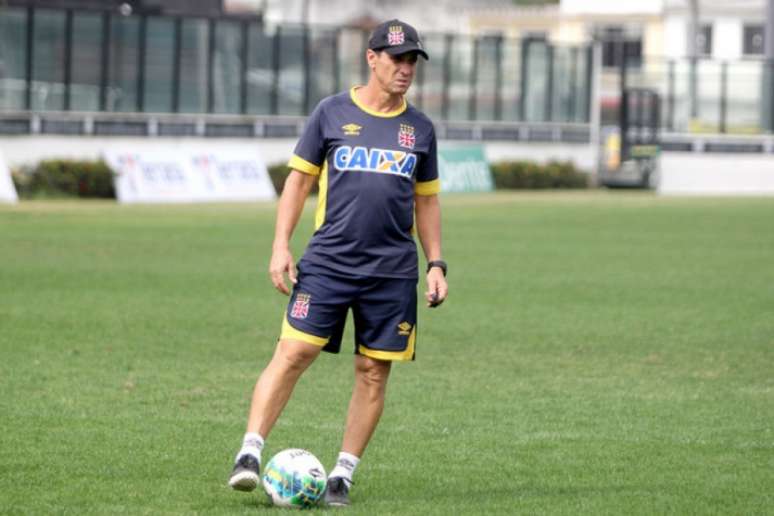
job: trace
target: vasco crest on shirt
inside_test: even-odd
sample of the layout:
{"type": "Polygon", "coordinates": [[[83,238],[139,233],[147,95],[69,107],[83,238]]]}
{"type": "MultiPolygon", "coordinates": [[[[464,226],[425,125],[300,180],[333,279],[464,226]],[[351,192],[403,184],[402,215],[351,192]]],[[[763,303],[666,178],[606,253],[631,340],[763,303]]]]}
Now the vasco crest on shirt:
{"type": "Polygon", "coordinates": [[[309,313],[309,309],[311,298],[311,294],[300,293],[296,295],[296,298],[291,310],[290,316],[296,319],[306,319],[309,313]]]}
{"type": "Polygon", "coordinates": [[[402,147],[412,149],[414,149],[416,141],[415,130],[413,126],[405,124],[400,124],[400,127],[398,135],[398,144],[402,147]]]}

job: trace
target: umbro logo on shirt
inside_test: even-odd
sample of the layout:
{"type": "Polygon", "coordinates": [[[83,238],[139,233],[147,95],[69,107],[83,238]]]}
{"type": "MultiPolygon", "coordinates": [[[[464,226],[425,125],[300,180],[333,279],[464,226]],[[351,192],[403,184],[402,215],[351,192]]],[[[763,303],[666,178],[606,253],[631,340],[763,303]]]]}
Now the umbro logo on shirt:
{"type": "Polygon", "coordinates": [[[350,136],[359,136],[361,131],[362,127],[354,123],[350,123],[343,126],[342,125],[342,129],[345,135],[350,136]]]}

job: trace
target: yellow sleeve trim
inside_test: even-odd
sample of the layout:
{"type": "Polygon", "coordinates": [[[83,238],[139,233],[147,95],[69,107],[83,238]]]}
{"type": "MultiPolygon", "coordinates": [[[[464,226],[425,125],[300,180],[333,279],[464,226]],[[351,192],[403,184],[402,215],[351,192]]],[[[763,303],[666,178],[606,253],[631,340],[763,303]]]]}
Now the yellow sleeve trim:
{"type": "Polygon", "coordinates": [[[438,194],[441,190],[440,179],[430,180],[432,181],[420,182],[415,183],[415,194],[420,195],[426,196],[438,194]]]}
{"type": "Polygon", "coordinates": [[[296,155],[293,155],[288,163],[288,167],[292,169],[300,171],[300,172],[312,175],[319,175],[320,167],[311,163],[296,155]]]}
{"type": "Polygon", "coordinates": [[[284,316],[280,340],[295,340],[319,346],[325,346],[331,338],[329,337],[325,338],[309,334],[296,329],[291,326],[287,319],[287,315],[284,316]]]}

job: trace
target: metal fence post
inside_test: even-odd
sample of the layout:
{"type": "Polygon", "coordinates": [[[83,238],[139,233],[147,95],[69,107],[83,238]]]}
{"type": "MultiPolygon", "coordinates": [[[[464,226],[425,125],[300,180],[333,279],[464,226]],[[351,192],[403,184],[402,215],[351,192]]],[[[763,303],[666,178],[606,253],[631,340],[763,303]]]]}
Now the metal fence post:
{"type": "MultiPolygon", "coordinates": [[[[177,114],[180,110],[181,57],[182,53],[182,18],[178,17],[174,20],[173,29],[173,61],[171,111],[177,114]]],[[[208,96],[209,94],[209,86],[208,88],[208,96]]]]}
{"type": "Polygon", "coordinates": [[[450,34],[446,34],[444,38],[444,54],[442,80],[442,95],[441,118],[445,120],[449,120],[449,96],[451,73],[451,53],[453,46],[453,42],[454,36],[450,34]]]}
{"type": "Polygon", "coordinates": [[[667,117],[667,127],[670,131],[674,131],[674,119],[675,97],[675,61],[671,59],[668,63],[668,74],[667,97],[667,104],[668,108],[667,117]]]}
{"type": "Polygon", "coordinates": [[[599,117],[600,106],[595,107],[595,101],[598,89],[595,85],[595,78],[601,76],[601,48],[599,43],[593,43],[587,47],[586,54],[586,66],[585,89],[586,93],[584,114],[583,121],[593,124],[594,120],[599,117]],[[596,54],[600,54],[598,59],[595,58],[596,54]],[[596,65],[599,60],[599,66],[596,65]]]}
{"type": "Polygon", "coordinates": [[[366,84],[368,80],[369,70],[367,61],[365,57],[366,51],[368,48],[369,37],[370,35],[366,29],[361,29],[361,43],[360,62],[360,66],[361,80],[362,84],[366,84]]]}
{"type": "Polygon", "coordinates": [[[34,46],[35,18],[35,7],[29,6],[26,11],[26,52],[25,75],[25,89],[24,104],[26,110],[32,110],[32,82],[33,78],[34,46]]]}
{"type": "Polygon", "coordinates": [[[720,102],[719,113],[720,117],[719,124],[719,129],[720,133],[726,133],[727,129],[727,91],[728,69],[728,63],[725,61],[721,61],[721,73],[720,96],[720,102]]]}
{"type": "Polygon", "coordinates": [[[341,32],[341,28],[336,28],[332,42],[333,62],[334,92],[339,92],[341,87],[341,81],[340,77],[341,71],[340,66],[339,55],[340,51],[339,40],[341,32]]]}
{"type": "Polygon", "coordinates": [[[552,44],[546,43],[546,57],[547,55],[546,64],[547,80],[545,104],[544,109],[544,121],[552,121],[553,117],[554,80],[554,48],[552,44]]]}
{"type": "Polygon", "coordinates": [[[479,42],[478,37],[473,36],[472,55],[472,62],[471,71],[469,79],[469,85],[470,89],[468,103],[468,120],[476,120],[477,109],[477,92],[478,64],[479,42]]]}
{"type": "Polygon", "coordinates": [[[502,49],[503,37],[499,34],[495,40],[495,95],[494,116],[495,120],[502,120],[502,83],[503,79],[502,66],[502,49]]]}
{"type": "Polygon", "coordinates": [[[518,117],[520,121],[526,121],[526,102],[528,82],[527,83],[529,58],[529,47],[532,41],[529,39],[525,39],[520,42],[521,57],[520,64],[521,69],[520,78],[519,112],[518,117]]]}
{"type": "Polygon", "coordinates": [[[101,52],[100,86],[99,111],[107,111],[107,94],[109,78],[111,39],[111,28],[112,20],[111,13],[107,11],[102,14],[102,37],[101,41],[102,45],[101,52]]]}
{"type": "Polygon", "coordinates": [[[567,121],[575,121],[576,115],[576,94],[577,88],[578,58],[579,48],[572,48],[570,52],[570,67],[569,88],[570,92],[568,100],[567,121]]]}
{"type": "Polygon", "coordinates": [[[310,97],[311,99],[310,84],[311,75],[310,70],[310,48],[309,25],[305,23],[302,27],[302,75],[304,84],[303,87],[303,96],[301,106],[301,111],[300,115],[307,115],[310,110],[310,97]]]}
{"type": "Polygon", "coordinates": [[[207,96],[207,107],[206,109],[207,113],[213,113],[215,105],[214,84],[214,79],[216,72],[214,65],[215,50],[216,44],[216,23],[214,18],[210,18],[208,21],[208,35],[207,68],[207,96]]]}
{"type": "Polygon", "coordinates": [[[423,105],[424,86],[425,74],[425,63],[420,63],[418,58],[418,63],[416,69],[417,83],[415,100],[417,108],[421,110],[423,105]]]}
{"type": "Polygon", "coordinates": [[[137,67],[137,82],[136,86],[137,90],[136,105],[137,112],[143,112],[145,108],[145,69],[147,46],[147,16],[143,14],[139,17],[138,30],[138,44],[137,67]]]}
{"type": "Polygon", "coordinates": [[[74,14],[72,9],[67,9],[65,13],[65,22],[64,26],[65,36],[64,63],[64,75],[63,79],[64,87],[64,103],[63,107],[64,111],[70,111],[71,107],[71,93],[72,71],[73,34],[73,20],[74,14]]]}
{"type": "Polygon", "coordinates": [[[239,95],[239,111],[242,115],[247,113],[247,79],[249,43],[249,24],[248,20],[242,20],[240,26],[241,43],[240,54],[240,72],[239,95]]]}
{"type": "Polygon", "coordinates": [[[274,35],[272,49],[272,82],[270,98],[270,114],[277,115],[279,106],[279,80],[280,58],[281,30],[281,25],[276,25],[274,35]]]}

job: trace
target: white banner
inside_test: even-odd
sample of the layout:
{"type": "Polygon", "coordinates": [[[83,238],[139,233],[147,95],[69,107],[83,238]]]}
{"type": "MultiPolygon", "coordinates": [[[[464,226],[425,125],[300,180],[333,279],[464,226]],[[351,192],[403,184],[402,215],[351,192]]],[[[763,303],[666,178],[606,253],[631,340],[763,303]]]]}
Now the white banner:
{"type": "Polygon", "coordinates": [[[235,147],[229,148],[203,146],[161,149],[140,149],[116,148],[105,150],[104,159],[116,173],[114,181],[118,200],[122,203],[157,203],[272,200],[276,195],[264,163],[257,151],[235,147]]]}
{"type": "Polygon", "coordinates": [[[0,153],[0,202],[13,203],[18,202],[18,197],[12,180],[10,171],[4,160],[2,153],[0,153]]]}
{"type": "Polygon", "coordinates": [[[265,164],[259,153],[254,149],[240,148],[228,149],[224,148],[210,149],[205,149],[195,150],[186,153],[190,165],[195,176],[199,176],[204,178],[208,199],[228,201],[233,200],[245,201],[260,200],[272,200],[276,198],[276,193],[265,164]]]}

